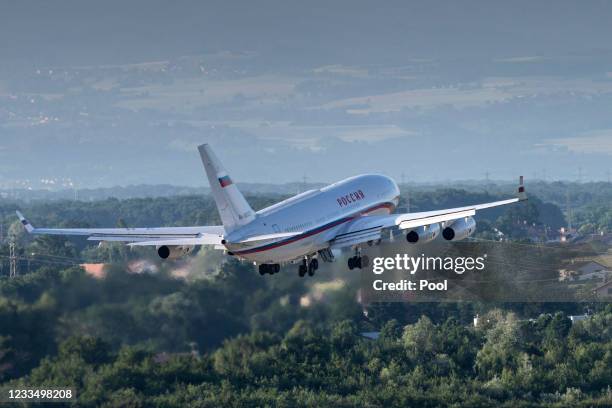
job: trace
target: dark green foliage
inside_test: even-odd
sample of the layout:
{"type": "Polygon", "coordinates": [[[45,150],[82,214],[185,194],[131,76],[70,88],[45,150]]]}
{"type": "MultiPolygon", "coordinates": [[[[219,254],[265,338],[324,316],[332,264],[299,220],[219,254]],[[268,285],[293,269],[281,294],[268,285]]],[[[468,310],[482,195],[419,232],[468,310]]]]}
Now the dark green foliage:
{"type": "Polygon", "coordinates": [[[79,406],[289,406],[509,406],[605,406],[611,404],[612,360],[612,308],[606,306],[587,320],[572,324],[564,313],[544,314],[534,321],[525,320],[510,312],[473,304],[467,313],[461,311],[467,305],[407,304],[385,309],[382,305],[370,308],[381,318],[379,340],[368,340],[359,334],[374,327],[359,314],[338,313],[337,308],[360,308],[354,296],[347,296],[348,289],[340,290],[325,303],[304,308],[291,301],[279,302],[280,297],[305,293],[304,280],[293,288],[260,278],[251,268],[230,261],[218,277],[189,283],[162,274],[124,274],[117,266],[103,281],[88,277],[76,268],[59,272],[45,269],[18,279],[1,281],[0,328],[0,373],[3,381],[17,386],[36,384],[74,387],[78,393],[79,406]],[[451,317],[471,314],[475,309],[481,312],[480,325],[474,329],[468,320],[451,317]],[[254,317],[271,313],[277,324],[264,323],[254,317]]]}

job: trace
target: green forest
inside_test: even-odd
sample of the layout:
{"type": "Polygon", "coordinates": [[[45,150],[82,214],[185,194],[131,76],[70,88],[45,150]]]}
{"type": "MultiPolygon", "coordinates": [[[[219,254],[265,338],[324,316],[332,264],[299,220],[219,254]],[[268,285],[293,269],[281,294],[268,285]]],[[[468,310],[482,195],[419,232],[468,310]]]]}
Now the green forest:
{"type": "Polygon", "coordinates": [[[584,304],[371,304],[366,318],[351,286],[332,293],[325,301],[301,308],[297,300],[309,291],[310,282],[291,275],[261,279],[250,266],[231,261],[215,277],[188,282],[163,274],[126,274],[118,264],[101,280],[87,276],[81,268],[43,268],[15,279],[0,281],[0,320],[3,334],[0,338],[0,374],[3,382],[15,386],[72,386],[77,392],[78,406],[205,406],[492,406],[610,406],[612,402],[612,307],[592,305],[594,313],[589,319],[572,324],[566,314],[580,311],[584,304]],[[366,339],[361,332],[381,331],[378,340],[366,339]],[[483,325],[473,328],[471,318],[480,312],[483,325]],[[521,317],[541,313],[535,321],[521,317]]]}
{"type": "MultiPolygon", "coordinates": [[[[119,200],[0,203],[0,216],[17,243],[20,274],[16,279],[7,277],[7,242],[0,247],[3,273],[0,279],[0,381],[3,387],[70,387],[76,390],[78,406],[137,407],[310,406],[537,407],[612,407],[612,306],[604,303],[385,303],[361,304],[357,295],[359,281],[342,268],[324,271],[309,279],[300,279],[291,267],[274,276],[259,277],[253,266],[205,249],[185,259],[162,263],[150,249],[131,250],[119,245],[92,246],[86,242],[53,237],[27,237],[12,214],[15,208],[21,208],[34,224],[51,227],[192,225],[217,223],[217,212],[207,196],[119,200]],[[108,263],[104,278],[91,277],[78,264],[86,262],[108,263]],[[130,263],[145,258],[152,266],[150,271],[130,272],[130,263]],[[572,323],[568,316],[588,312],[590,317],[572,323]],[[472,324],[475,315],[479,315],[479,325],[472,324]],[[367,337],[376,331],[378,339],[367,337]]],[[[516,219],[548,224],[565,222],[563,212],[557,205],[534,198],[523,208],[486,213],[479,223],[481,237],[499,228],[512,240],[528,239],[516,219]]],[[[490,199],[489,194],[444,190],[411,194],[410,204],[412,211],[490,199]]],[[[254,207],[260,208],[278,200],[276,196],[248,197],[254,207]]],[[[589,220],[605,224],[610,211],[604,208],[602,217],[589,220]]]]}

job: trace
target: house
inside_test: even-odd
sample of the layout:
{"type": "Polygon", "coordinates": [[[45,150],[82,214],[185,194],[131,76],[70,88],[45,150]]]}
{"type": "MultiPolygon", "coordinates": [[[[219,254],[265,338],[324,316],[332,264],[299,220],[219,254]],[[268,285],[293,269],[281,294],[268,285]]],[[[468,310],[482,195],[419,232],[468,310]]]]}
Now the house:
{"type": "Polygon", "coordinates": [[[589,261],[577,262],[572,262],[570,268],[582,275],[589,273],[598,272],[604,271],[608,269],[607,267],[596,261],[588,260],[589,261]]]}
{"type": "Polygon", "coordinates": [[[375,331],[373,332],[364,332],[360,333],[361,336],[367,339],[372,340],[376,340],[379,338],[380,334],[380,332],[375,331]]]}
{"type": "Polygon", "coordinates": [[[579,274],[575,271],[570,269],[560,269],[559,272],[559,281],[572,281],[576,279],[578,275],[579,274]]]}
{"type": "Polygon", "coordinates": [[[578,321],[586,320],[589,316],[588,314],[583,314],[585,315],[570,315],[569,318],[571,320],[572,324],[577,322],[578,321]]]}
{"type": "Polygon", "coordinates": [[[563,269],[559,270],[559,281],[570,280],[576,280],[580,281],[595,280],[602,282],[606,282],[612,273],[608,267],[599,262],[592,260],[577,262],[573,261],[563,269]]]}
{"type": "Polygon", "coordinates": [[[129,272],[138,274],[145,273],[155,273],[158,271],[158,267],[152,262],[145,259],[140,260],[136,260],[128,263],[127,268],[129,272]]]}
{"type": "Polygon", "coordinates": [[[577,279],[580,281],[595,280],[599,282],[605,282],[610,279],[609,278],[612,273],[611,271],[604,270],[600,271],[579,275],[577,279]]]}
{"type": "Polygon", "coordinates": [[[560,235],[559,241],[563,243],[567,243],[571,242],[575,240],[577,236],[577,231],[574,229],[562,227],[559,231],[560,235]]]}
{"type": "Polygon", "coordinates": [[[99,279],[103,279],[106,275],[106,269],[105,271],[106,264],[102,263],[86,263],[84,264],[80,264],[80,266],[84,269],[87,274],[95,278],[99,279]]]}
{"type": "Polygon", "coordinates": [[[603,298],[608,298],[612,299],[612,280],[607,282],[606,282],[594,288],[593,291],[595,295],[596,298],[605,299],[603,298]]]}
{"type": "Polygon", "coordinates": [[[579,265],[575,270],[581,275],[591,274],[594,273],[603,271],[607,271],[607,267],[598,262],[594,261],[591,260],[579,265]]]}

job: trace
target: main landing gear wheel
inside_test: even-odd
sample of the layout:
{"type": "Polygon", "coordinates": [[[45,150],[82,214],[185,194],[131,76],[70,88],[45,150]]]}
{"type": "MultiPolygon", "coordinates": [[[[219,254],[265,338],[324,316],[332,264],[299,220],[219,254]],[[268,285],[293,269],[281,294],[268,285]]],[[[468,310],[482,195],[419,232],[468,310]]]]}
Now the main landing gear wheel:
{"type": "Polygon", "coordinates": [[[272,275],[278,273],[280,270],[280,265],[278,264],[260,264],[259,267],[259,274],[263,276],[263,275],[268,274],[272,275]]]}
{"type": "Polygon", "coordinates": [[[300,277],[304,277],[307,273],[309,276],[313,276],[318,268],[319,264],[317,258],[313,258],[309,261],[306,259],[303,260],[298,269],[298,273],[300,277]]]}
{"type": "Polygon", "coordinates": [[[310,262],[308,268],[308,274],[309,276],[313,276],[318,268],[318,261],[316,258],[312,258],[310,262]]]}
{"type": "Polygon", "coordinates": [[[300,264],[298,271],[298,273],[300,277],[304,277],[306,275],[308,267],[307,269],[307,266],[305,261],[304,263],[300,264]]]}
{"type": "Polygon", "coordinates": [[[348,261],[348,266],[349,270],[355,269],[356,268],[360,269],[365,268],[369,266],[369,259],[368,257],[364,255],[365,256],[354,256],[349,258],[348,261]]]}

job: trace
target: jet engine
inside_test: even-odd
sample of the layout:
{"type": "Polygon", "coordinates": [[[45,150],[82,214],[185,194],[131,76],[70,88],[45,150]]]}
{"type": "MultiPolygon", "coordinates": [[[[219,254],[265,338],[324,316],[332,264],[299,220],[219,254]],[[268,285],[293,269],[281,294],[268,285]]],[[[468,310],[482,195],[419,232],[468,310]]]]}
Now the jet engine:
{"type": "Polygon", "coordinates": [[[169,246],[163,245],[157,247],[157,252],[161,259],[173,259],[185,256],[191,252],[195,247],[192,245],[177,245],[169,246]]]}
{"type": "Polygon", "coordinates": [[[450,224],[446,225],[442,232],[443,238],[449,241],[455,241],[463,239],[468,237],[474,233],[476,226],[475,220],[471,217],[466,217],[456,220],[452,221],[450,224]]]}
{"type": "Polygon", "coordinates": [[[409,230],[406,236],[406,240],[410,243],[426,243],[431,241],[435,239],[439,235],[440,229],[440,225],[437,223],[428,225],[409,230]]]}

